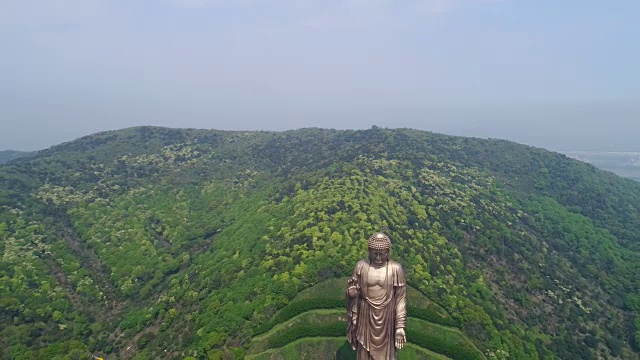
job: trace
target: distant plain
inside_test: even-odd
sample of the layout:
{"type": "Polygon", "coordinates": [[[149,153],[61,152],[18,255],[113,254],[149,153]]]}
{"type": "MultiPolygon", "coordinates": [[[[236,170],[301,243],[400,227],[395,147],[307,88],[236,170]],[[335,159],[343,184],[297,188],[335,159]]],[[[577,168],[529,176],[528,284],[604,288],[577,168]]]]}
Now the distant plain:
{"type": "Polygon", "coordinates": [[[629,178],[640,181],[640,152],[626,152],[604,151],[563,151],[564,154],[575,159],[589,163],[601,169],[610,171],[620,176],[629,178]]]}

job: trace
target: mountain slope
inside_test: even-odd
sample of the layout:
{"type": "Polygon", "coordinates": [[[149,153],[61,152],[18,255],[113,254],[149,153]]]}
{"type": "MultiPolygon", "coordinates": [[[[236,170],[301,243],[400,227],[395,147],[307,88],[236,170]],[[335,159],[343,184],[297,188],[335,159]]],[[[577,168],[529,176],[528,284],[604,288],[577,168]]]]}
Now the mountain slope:
{"type": "Polygon", "coordinates": [[[255,332],[304,289],[322,280],[349,275],[355,262],[366,254],[366,239],[373,231],[386,230],[393,240],[393,257],[404,265],[409,283],[447,310],[461,328],[489,358],[637,358],[640,336],[637,312],[640,308],[640,185],[558,154],[505,141],[453,137],[406,129],[353,131],[307,129],[284,132],[237,132],[141,127],[97,134],[53,147],[0,168],[0,255],[0,346],[3,356],[31,358],[73,353],[128,357],[242,356],[255,332]]]}
{"type": "Polygon", "coordinates": [[[27,155],[30,153],[26,152],[13,150],[0,150],[0,164],[3,164],[8,162],[14,159],[22,157],[27,155]]]}

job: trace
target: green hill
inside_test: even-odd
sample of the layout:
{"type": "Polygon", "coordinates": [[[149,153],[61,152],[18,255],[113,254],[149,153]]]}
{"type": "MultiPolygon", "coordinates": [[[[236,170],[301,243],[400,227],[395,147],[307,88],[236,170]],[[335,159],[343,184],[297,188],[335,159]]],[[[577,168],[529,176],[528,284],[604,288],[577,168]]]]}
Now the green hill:
{"type": "MultiPolygon", "coordinates": [[[[96,134],[38,152],[0,168],[0,358],[48,359],[60,355],[83,358],[92,354],[109,358],[241,358],[255,350],[255,339],[300,316],[309,316],[338,308],[335,288],[317,289],[350,274],[356,261],[366,255],[366,238],[375,231],[386,230],[393,242],[392,257],[403,265],[413,292],[409,299],[424,297],[413,305],[413,347],[405,356],[441,356],[424,353],[440,334],[419,329],[442,326],[455,329],[487,358],[547,359],[638,358],[640,346],[640,183],[621,178],[560,154],[504,141],[454,137],[407,129],[350,131],[311,129],[282,132],[247,132],[141,127],[96,134]]],[[[274,341],[255,356],[285,357],[304,348],[344,351],[335,320],[318,317],[317,322],[327,321],[326,332],[306,338],[274,341]]]]}
{"type": "Polygon", "coordinates": [[[25,156],[29,154],[29,152],[20,151],[12,150],[0,150],[0,164],[3,164],[8,162],[14,159],[25,156]]]}

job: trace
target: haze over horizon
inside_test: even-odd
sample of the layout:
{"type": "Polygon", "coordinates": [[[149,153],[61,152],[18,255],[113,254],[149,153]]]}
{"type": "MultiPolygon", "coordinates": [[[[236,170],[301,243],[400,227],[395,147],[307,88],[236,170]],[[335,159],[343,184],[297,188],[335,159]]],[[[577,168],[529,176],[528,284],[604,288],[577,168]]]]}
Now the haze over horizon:
{"type": "Polygon", "coordinates": [[[436,0],[396,2],[389,0],[285,0],[276,4],[263,0],[165,0],[161,2],[112,0],[66,0],[53,3],[44,0],[0,1],[0,39],[5,47],[0,62],[0,149],[37,150],[99,131],[142,125],[243,130],[281,130],[309,127],[335,128],[406,127],[457,135],[502,138],[558,150],[616,149],[622,151],[640,151],[636,140],[640,134],[640,46],[639,1],[620,1],[613,4],[592,1],[436,0]]]}

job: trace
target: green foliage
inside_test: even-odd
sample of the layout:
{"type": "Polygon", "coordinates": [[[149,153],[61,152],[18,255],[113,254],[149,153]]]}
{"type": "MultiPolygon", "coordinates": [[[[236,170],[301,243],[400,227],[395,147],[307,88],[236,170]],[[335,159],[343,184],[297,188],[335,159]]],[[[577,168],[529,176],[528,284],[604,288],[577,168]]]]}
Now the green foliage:
{"type": "Polygon", "coordinates": [[[440,314],[436,313],[429,309],[424,309],[415,307],[407,306],[407,312],[413,317],[434,323],[436,323],[448,326],[457,326],[457,323],[452,318],[448,317],[443,318],[440,314]]]}
{"type": "Polygon", "coordinates": [[[640,350],[640,317],[638,316],[637,315],[635,319],[634,326],[635,330],[633,343],[634,347],[636,350],[640,350]]]}
{"type": "MultiPolygon", "coordinates": [[[[298,340],[291,343],[282,348],[271,350],[255,355],[250,355],[246,357],[249,360],[286,359],[300,358],[318,360],[333,358],[340,360],[356,360],[356,353],[350,347],[343,336],[334,338],[324,337],[307,338],[298,340]]],[[[448,358],[411,344],[406,344],[404,348],[398,353],[398,360],[444,360],[448,358]]]]}
{"type": "Polygon", "coordinates": [[[124,354],[128,347],[151,359],[166,356],[165,349],[175,349],[185,356],[231,357],[250,342],[254,328],[261,331],[314,307],[336,307],[335,293],[296,298],[297,293],[326,279],[349,276],[356,261],[366,255],[366,239],[373,231],[386,230],[393,240],[392,257],[404,266],[409,283],[433,303],[409,305],[409,311],[424,320],[460,327],[489,358],[551,358],[636,355],[638,340],[637,318],[640,281],[640,184],[617,177],[557,154],[504,141],[459,138],[405,129],[353,131],[310,129],[282,132],[231,132],[140,127],[97,134],[29,155],[0,167],[0,357],[40,356],[38,351],[58,351],[56,346],[83,344],[87,354],[124,354]]]}
{"type": "Polygon", "coordinates": [[[263,323],[254,331],[254,335],[258,335],[267,331],[277,324],[281,323],[307,311],[314,309],[331,309],[344,307],[345,301],[340,299],[328,298],[316,298],[311,300],[292,302],[290,303],[268,322],[263,323]]]}
{"type": "Polygon", "coordinates": [[[409,334],[412,342],[422,347],[436,351],[453,359],[484,359],[485,357],[466,339],[456,332],[446,328],[433,326],[420,320],[409,318],[407,324],[407,334],[409,334]]]}
{"type": "Polygon", "coordinates": [[[49,345],[36,351],[29,351],[25,345],[14,345],[9,348],[9,352],[12,358],[18,360],[44,360],[48,359],[71,360],[86,360],[91,359],[90,353],[85,345],[78,341],[72,340],[49,345]]]}
{"type": "Polygon", "coordinates": [[[29,154],[28,152],[11,150],[3,150],[1,151],[0,152],[0,164],[3,164],[15,159],[25,156],[29,154]]]}
{"type": "Polygon", "coordinates": [[[313,324],[305,325],[301,325],[283,332],[277,336],[270,339],[267,345],[271,348],[279,348],[295,340],[300,338],[322,336],[339,336],[344,334],[346,326],[346,322],[338,322],[325,325],[317,325],[313,324]]]}

